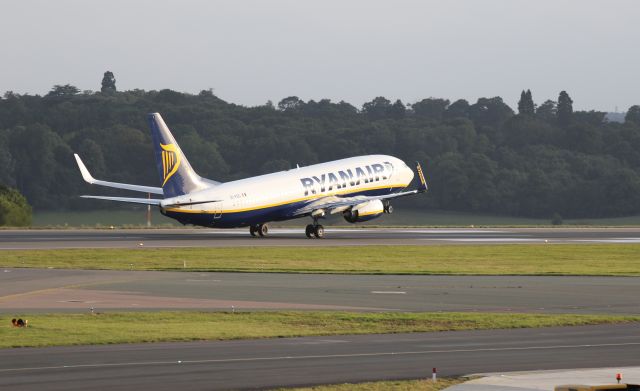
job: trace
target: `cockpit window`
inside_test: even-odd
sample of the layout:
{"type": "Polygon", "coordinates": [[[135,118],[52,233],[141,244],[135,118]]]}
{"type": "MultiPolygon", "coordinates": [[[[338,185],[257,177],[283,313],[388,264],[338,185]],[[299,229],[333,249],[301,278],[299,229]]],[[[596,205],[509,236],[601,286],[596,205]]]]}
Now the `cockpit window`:
{"type": "Polygon", "coordinates": [[[385,170],[389,179],[391,178],[394,172],[394,166],[389,162],[384,162],[385,170]]]}

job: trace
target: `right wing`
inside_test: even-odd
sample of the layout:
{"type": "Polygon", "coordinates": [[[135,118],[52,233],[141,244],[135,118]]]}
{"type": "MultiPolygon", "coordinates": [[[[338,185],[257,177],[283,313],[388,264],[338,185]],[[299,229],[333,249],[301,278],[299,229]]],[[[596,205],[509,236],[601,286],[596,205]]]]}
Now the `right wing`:
{"type": "MultiPolygon", "coordinates": [[[[83,179],[87,182],[91,184],[128,190],[155,194],[164,195],[163,191],[161,187],[153,187],[119,183],[105,181],[94,179],[80,158],[78,154],[74,154],[77,163],[81,172],[83,179]]],[[[124,201],[127,202],[133,202],[131,201],[124,201]]]]}

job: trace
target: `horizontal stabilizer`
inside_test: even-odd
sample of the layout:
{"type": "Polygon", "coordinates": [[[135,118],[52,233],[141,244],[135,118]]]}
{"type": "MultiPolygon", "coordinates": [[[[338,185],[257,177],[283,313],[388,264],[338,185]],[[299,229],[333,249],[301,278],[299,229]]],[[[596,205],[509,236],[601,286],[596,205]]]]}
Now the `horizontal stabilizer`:
{"type": "Polygon", "coordinates": [[[148,193],[163,195],[164,194],[162,188],[158,187],[153,187],[136,185],[119,183],[104,181],[93,178],[84,164],[78,154],[74,154],[77,163],[81,172],[83,179],[88,183],[102,186],[122,189],[141,192],[148,193]]]}
{"type": "Polygon", "coordinates": [[[165,202],[161,203],[162,208],[163,207],[172,207],[187,206],[204,204],[211,203],[220,202],[223,200],[206,200],[204,201],[183,202],[179,202],[167,203],[165,202]]]}
{"type": "Polygon", "coordinates": [[[120,197],[100,196],[96,196],[84,195],[80,197],[82,198],[95,199],[124,202],[151,205],[155,205],[159,206],[162,200],[160,199],[136,198],[120,197]]]}

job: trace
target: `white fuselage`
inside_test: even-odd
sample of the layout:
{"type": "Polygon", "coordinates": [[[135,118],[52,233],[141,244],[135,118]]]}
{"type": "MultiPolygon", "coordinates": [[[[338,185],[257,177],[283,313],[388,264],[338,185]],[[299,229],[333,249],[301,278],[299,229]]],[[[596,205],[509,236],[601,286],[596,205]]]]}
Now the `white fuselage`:
{"type": "Polygon", "coordinates": [[[203,190],[163,200],[164,205],[174,205],[163,209],[163,213],[186,223],[211,226],[245,226],[257,222],[286,220],[291,211],[321,198],[332,196],[387,194],[399,191],[407,187],[413,179],[414,173],[402,160],[386,155],[368,155],[333,161],[225,183],[203,190]],[[187,203],[199,203],[192,205],[178,205],[187,203]],[[212,201],[204,203],[197,202],[212,201]]]}

